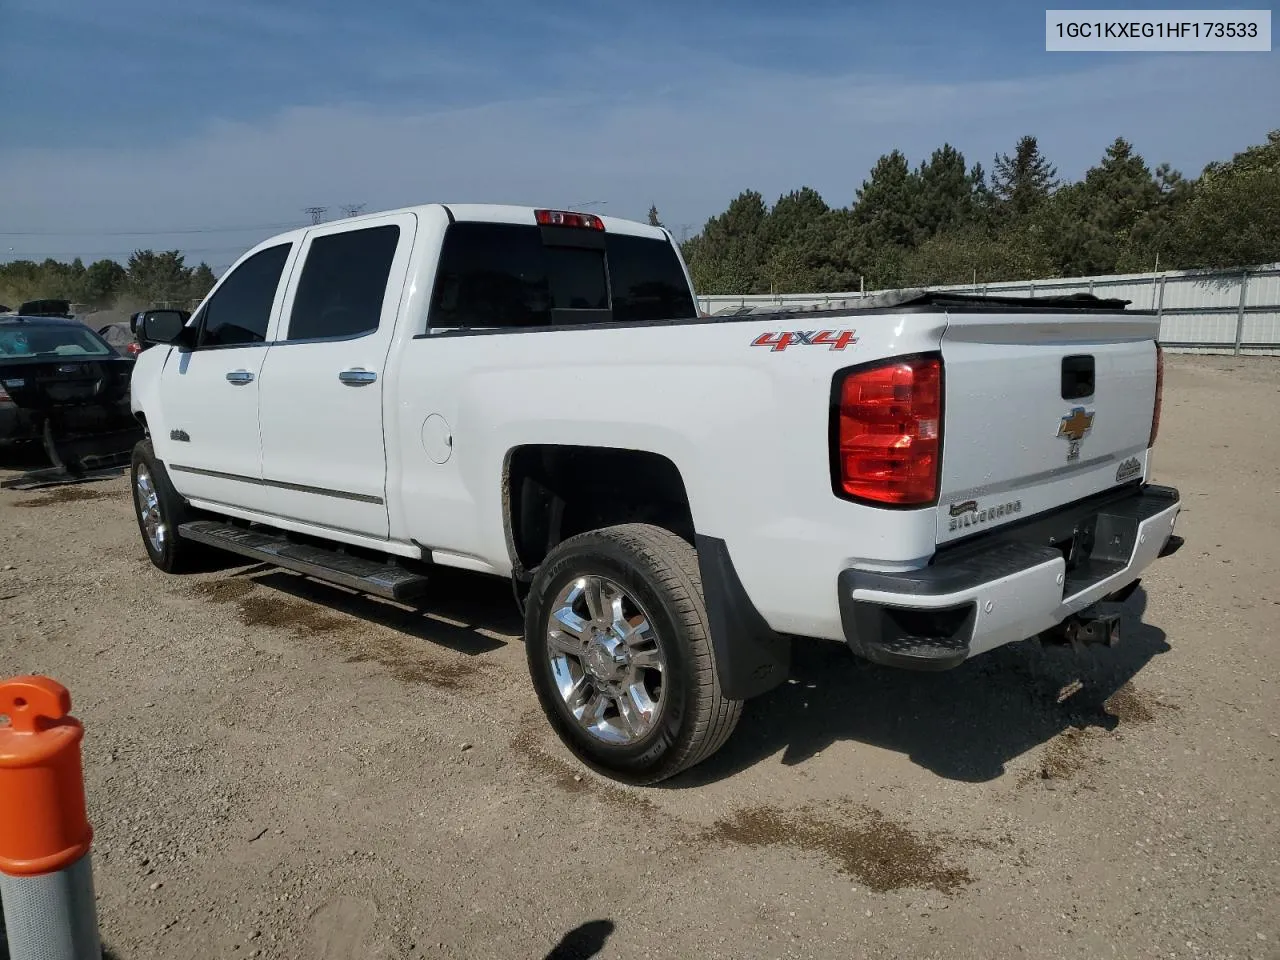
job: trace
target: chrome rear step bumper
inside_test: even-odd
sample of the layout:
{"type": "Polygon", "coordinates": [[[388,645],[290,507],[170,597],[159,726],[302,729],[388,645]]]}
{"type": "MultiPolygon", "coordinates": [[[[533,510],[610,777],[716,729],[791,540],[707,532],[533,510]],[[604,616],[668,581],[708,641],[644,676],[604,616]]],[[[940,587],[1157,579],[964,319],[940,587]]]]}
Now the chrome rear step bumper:
{"type": "MultiPolygon", "coordinates": [[[[900,574],[847,569],[838,576],[839,601],[845,638],[855,653],[882,664],[925,670],[954,668],[972,655],[1050,631],[1083,613],[1096,620],[1089,608],[1130,587],[1151,563],[1181,545],[1171,540],[1181,500],[1174,488],[1148,485],[1093,503],[1076,504],[1015,529],[994,532],[938,555],[929,566],[900,574]],[[1065,521],[1073,532],[1068,543],[1046,530],[1061,530],[1065,521]]],[[[1111,620],[1088,632],[1104,631],[1109,640],[1113,635],[1111,620]]]]}

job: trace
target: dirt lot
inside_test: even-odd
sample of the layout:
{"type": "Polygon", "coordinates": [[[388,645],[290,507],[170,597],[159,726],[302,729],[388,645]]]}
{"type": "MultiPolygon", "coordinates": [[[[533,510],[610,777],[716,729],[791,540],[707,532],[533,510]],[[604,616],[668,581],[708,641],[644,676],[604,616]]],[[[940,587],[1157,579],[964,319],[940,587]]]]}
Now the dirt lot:
{"type": "Polygon", "coordinates": [[[657,789],[621,789],[571,764],[535,710],[507,586],[476,578],[440,577],[427,615],[259,567],[168,579],[145,561],[123,479],[40,494],[0,493],[0,675],[42,671],[69,685],[88,734],[85,749],[101,927],[118,958],[235,958],[852,957],[1280,957],[1280,850],[1277,805],[1280,486],[1280,361],[1172,357],[1155,478],[1182,488],[1184,550],[1159,565],[1131,601],[1122,646],[1084,660],[1020,643],[938,676],[894,672],[856,661],[838,644],[802,645],[790,684],[751,704],[732,743],[709,763],[657,789]],[[1078,677],[1084,689],[1058,704],[1057,691],[1078,677]]]}

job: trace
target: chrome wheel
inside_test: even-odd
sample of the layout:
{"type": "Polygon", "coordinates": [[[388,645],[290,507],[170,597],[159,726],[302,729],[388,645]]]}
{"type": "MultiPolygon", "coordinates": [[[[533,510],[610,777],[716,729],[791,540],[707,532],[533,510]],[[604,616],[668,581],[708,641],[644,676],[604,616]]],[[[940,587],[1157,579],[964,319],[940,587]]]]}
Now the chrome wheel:
{"type": "Polygon", "coordinates": [[[655,727],[662,710],[666,661],[660,640],[640,605],[615,582],[599,576],[584,576],[569,583],[554,599],[547,627],[548,656],[555,685],[570,714],[588,732],[604,742],[628,745],[643,738],[655,727]]]}
{"type": "Polygon", "coordinates": [[[160,504],[153,477],[146,466],[139,465],[136,470],[134,484],[135,500],[142,528],[149,545],[154,553],[162,555],[167,541],[167,526],[161,514],[160,504]]]}

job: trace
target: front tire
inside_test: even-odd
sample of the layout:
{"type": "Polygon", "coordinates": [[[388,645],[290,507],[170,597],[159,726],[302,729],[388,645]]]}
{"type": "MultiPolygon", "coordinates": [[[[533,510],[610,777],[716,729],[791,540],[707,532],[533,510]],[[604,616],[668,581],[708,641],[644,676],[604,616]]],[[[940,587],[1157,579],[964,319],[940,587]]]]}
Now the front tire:
{"type": "Polygon", "coordinates": [[[139,532],[150,560],[158,568],[168,573],[181,573],[201,569],[210,560],[210,551],[201,544],[181,538],[177,531],[180,524],[196,518],[194,513],[172,486],[164,466],[155,457],[151,441],[144,440],[136,444],[132,455],[131,486],[139,532]]]}
{"type": "Polygon", "coordinates": [[[655,783],[706,760],[725,743],[739,720],[743,701],[727,699],[720,690],[695,550],[690,544],[665,529],[645,524],[626,524],[589,532],[564,541],[551,551],[532,582],[525,613],[526,649],[531,678],[544,713],[561,740],[585,764],[613,778],[635,784],[655,783]]]}

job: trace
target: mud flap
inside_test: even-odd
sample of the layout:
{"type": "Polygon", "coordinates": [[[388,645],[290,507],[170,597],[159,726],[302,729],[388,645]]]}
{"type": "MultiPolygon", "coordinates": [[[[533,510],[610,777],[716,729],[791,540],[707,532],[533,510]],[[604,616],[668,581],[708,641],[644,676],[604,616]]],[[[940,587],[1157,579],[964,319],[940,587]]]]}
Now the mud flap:
{"type": "Polygon", "coordinates": [[[723,695],[731,699],[748,699],[766,692],[786,681],[790,668],[790,639],[772,630],[752,603],[734,569],[725,541],[697,534],[696,547],[704,597],[711,633],[711,640],[723,695]]]}

